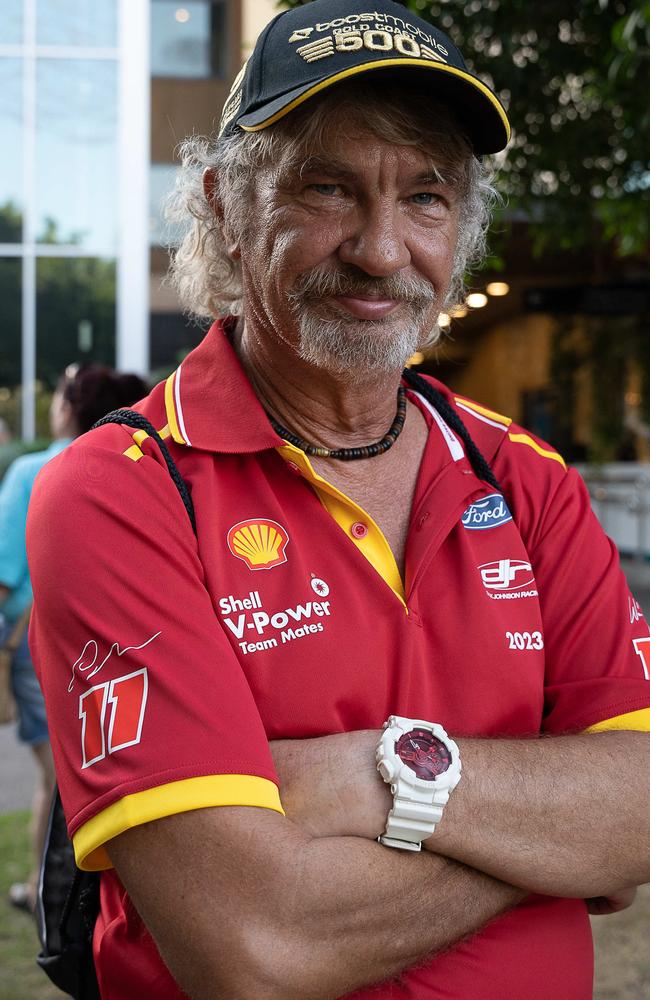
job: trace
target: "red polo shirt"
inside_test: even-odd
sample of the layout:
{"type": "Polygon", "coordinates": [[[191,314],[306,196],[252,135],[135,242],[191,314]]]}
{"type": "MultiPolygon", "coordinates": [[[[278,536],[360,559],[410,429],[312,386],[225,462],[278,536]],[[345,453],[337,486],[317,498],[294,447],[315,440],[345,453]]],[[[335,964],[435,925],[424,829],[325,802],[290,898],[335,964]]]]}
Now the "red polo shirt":
{"type": "MultiPolygon", "coordinates": [[[[146,433],[109,425],[80,438],[42,471],[33,496],[28,537],[35,602],[30,639],[47,703],[60,788],[78,859],[87,868],[109,868],[103,844],[131,826],[184,810],[226,804],[282,809],[267,741],[379,727],[391,713],[441,721],[451,734],[498,737],[612,727],[648,728],[650,639],[645,621],[620,572],[615,550],[593,517],[584,485],[555,452],[501,416],[445,391],[493,468],[508,500],[475,476],[460,440],[418,395],[410,393],[430,425],[412,509],[403,581],[384,535],[366,512],[314,473],[306,457],[275,435],[220,326],[216,324],[199,347],[138,407],[161,432],[193,494],[198,540],[158,450],[146,433]]],[[[428,966],[405,974],[402,981],[357,994],[369,998],[555,998],[586,1000],[591,996],[591,936],[584,902],[534,897],[428,966]]],[[[102,995],[127,1000],[155,993],[165,1000],[181,997],[113,871],[102,878],[102,911],[94,938],[102,995]]]]}

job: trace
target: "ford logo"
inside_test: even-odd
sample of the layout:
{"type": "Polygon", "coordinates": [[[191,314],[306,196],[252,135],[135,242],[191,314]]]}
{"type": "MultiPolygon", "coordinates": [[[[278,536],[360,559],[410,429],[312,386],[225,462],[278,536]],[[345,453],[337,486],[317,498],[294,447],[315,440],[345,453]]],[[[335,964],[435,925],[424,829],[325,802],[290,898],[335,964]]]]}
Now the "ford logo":
{"type": "Polygon", "coordinates": [[[462,516],[462,523],[465,528],[471,530],[483,530],[493,528],[511,521],[512,517],[505,500],[501,494],[495,493],[474,502],[467,508],[462,516]]]}

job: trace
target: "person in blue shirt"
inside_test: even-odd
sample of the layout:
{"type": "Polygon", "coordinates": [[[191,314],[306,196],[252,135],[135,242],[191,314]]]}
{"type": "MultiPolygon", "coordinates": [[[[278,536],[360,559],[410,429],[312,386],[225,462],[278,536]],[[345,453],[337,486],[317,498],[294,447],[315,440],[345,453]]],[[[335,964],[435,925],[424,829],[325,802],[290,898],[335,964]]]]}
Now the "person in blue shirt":
{"type": "Polygon", "coordinates": [[[11,650],[11,687],[15,701],[19,740],[30,746],[37,763],[37,784],[32,805],[30,832],[35,865],[27,883],[15,883],[10,890],[10,901],[16,906],[34,911],[39,861],[55,779],[43,696],[33,668],[28,645],[26,626],[16,638],[16,624],[26,619],[32,596],[25,544],[26,518],[33,485],[39,470],[76,437],[90,429],[95,422],[111,410],[130,405],[149,392],[146,383],[136,375],[119,373],[102,365],[70,365],[60,379],[53,395],[49,417],[53,442],[46,450],[18,457],[9,467],[0,487],[0,644],[11,650]]]}

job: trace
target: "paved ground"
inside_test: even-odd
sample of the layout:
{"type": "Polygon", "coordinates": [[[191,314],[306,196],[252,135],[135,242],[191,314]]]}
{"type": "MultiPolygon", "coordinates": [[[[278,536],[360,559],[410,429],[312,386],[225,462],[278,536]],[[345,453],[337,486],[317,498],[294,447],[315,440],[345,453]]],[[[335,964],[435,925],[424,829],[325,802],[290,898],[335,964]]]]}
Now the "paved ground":
{"type": "MultiPolygon", "coordinates": [[[[0,813],[28,807],[31,801],[34,786],[35,768],[30,750],[16,740],[13,726],[1,726],[0,731],[0,813]]],[[[644,612],[650,617],[650,562],[639,563],[627,558],[624,562],[624,568],[632,589],[644,612]]]]}
{"type": "Polygon", "coordinates": [[[32,797],[36,773],[36,769],[31,750],[17,741],[14,726],[6,725],[0,728],[0,812],[9,812],[17,809],[28,808],[32,797]]]}

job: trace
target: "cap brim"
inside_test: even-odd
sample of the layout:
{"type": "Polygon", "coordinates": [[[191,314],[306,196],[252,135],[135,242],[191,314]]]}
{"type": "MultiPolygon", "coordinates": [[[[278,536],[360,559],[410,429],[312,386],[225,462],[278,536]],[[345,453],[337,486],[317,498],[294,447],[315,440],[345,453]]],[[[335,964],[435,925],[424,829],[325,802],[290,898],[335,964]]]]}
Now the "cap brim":
{"type": "Polygon", "coordinates": [[[239,118],[235,124],[246,131],[257,131],[267,127],[283,117],[310,98],[331,86],[368,71],[434,70],[438,75],[435,86],[431,88],[431,97],[439,96],[456,110],[477,154],[497,153],[506,146],[510,138],[511,130],[505,110],[498,99],[482,81],[465,71],[437,62],[409,57],[377,60],[357,65],[292,90],[239,118]]]}

